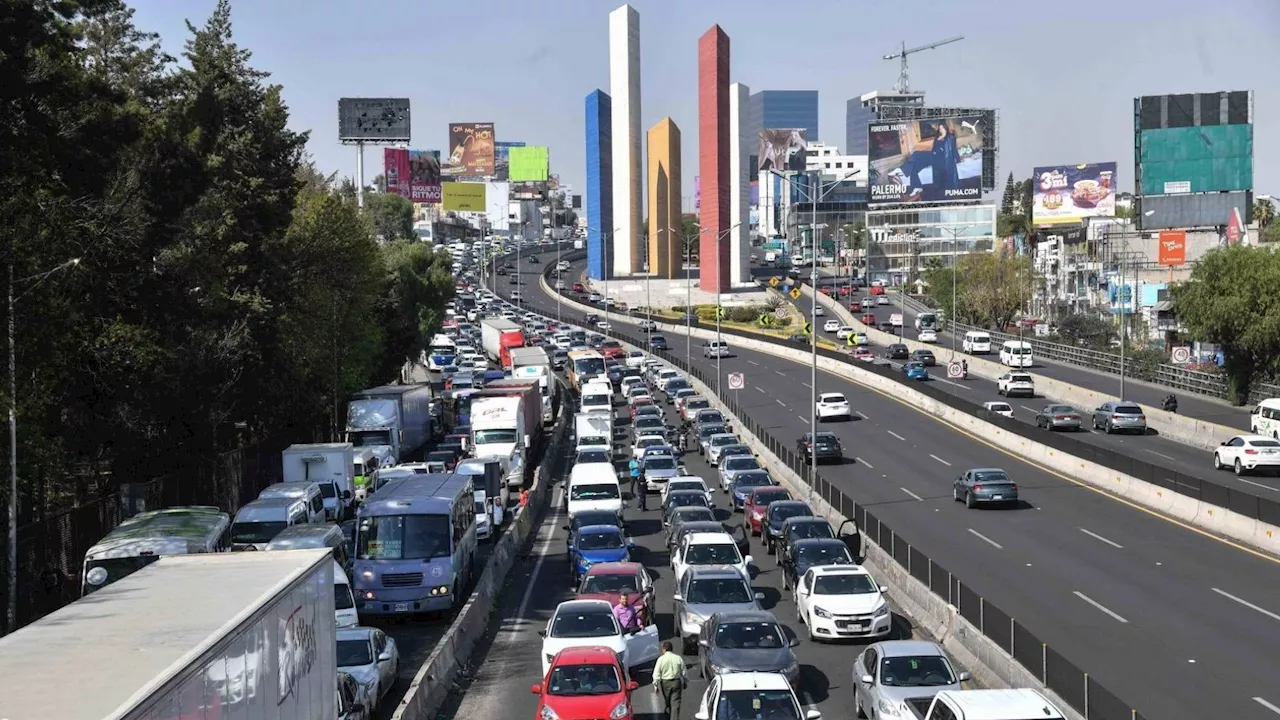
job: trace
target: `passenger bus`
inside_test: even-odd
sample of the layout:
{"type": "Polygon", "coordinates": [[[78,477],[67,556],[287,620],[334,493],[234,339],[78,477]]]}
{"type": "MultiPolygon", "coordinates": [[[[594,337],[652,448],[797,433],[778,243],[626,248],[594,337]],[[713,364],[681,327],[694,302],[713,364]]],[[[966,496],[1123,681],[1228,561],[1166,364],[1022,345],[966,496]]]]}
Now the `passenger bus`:
{"type": "Polygon", "coordinates": [[[462,606],[461,593],[473,576],[477,545],[475,505],[471,475],[441,473],[395,478],[383,486],[359,508],[356,526],[356,554],[353,579],[359,615],[388,616],[451,610],[462,606]]]}
{"type": "Polygon", "coordinates": [[[569,360],[567,367],[569,380],[575,389],[580,389],[583,384],[592,377],[605,375],[605,362],[602,354],[593,350],[571,350],[569,354],[569,360]]]}
{"type": "Polygon", "coordinates": [[[231,547],[231,517],[214,506],[186,506],[139,513],[125,520],[89,549],[84,558],[82,577],[82,596],[96,591],[139,570],[164,556],[228,551],[231,547]]]}
{"type": "Polygon", "coordinates": [[[454,363],[457,354],[456,345],[447,335],[437,334],[431,341],[428,351],[428,370],[438,371],[454,363]]]}
{"type": "Polygon", "coordinates": [[[447,390],[442,393],[444,421],[445,427],[452,428],[470,424],[470,409],[473,398],[477,391],[474,387],[455,390],[447,390]]]}

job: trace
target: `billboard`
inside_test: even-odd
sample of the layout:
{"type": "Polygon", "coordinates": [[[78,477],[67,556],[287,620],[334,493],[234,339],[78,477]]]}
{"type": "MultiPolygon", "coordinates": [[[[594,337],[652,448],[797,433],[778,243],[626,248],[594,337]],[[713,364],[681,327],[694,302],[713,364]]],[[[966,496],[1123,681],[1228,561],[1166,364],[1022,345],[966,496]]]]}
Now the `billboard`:
{"type": "Polygon", "coordinates": [[[1253,189],[1253,125],[1243,124],[1140,130],[1137,151],[1141,180],[1138,191],[1143,195],[1177,194],[1184,193],[1245,191],[1253,189]]]}
{"type": "Polygon", "coordinates": [[[985,121],[982,115],[869,123],[869,204],[980,200],[982,192],[985,121]]]}
{"type": "Polygon", "coordinates": [[[384,148],[384,176],[386,192],[408,198],[410,197],[410,183],[411,171],[409,165],[409,150],[400,148],[384,148]]]}
{"type": "Polygon", "coordinates": [[[505,231],[509,228],[509,208],[510,186],[508,182],[487,182],[485,191],[487,220],[491,228],[498,229],[505,231]]]}
{"type": "Polygon", "coordinates": [[[1158,264],[1169,266],[1178,266],[1186,263],[1186,230],[1163,230],[1159,232],[1158,247],[1158,264]]]}
{"type": "Polygon", "coordinates": [[[527,144],[523,142],[495,142],[495,166],[493,177],[495,180],[502,181],[509,179],[509,160],[510,149],[514,147],[523,147],[527,144]]]}
{"type": "Polygon", "coordinates": [[[495,140],[493,123],[450,123],[449,145],[451,149],[448,164],[453,174],[457,175],[482,177],[493,175],[495,170],[495,140]]]}
{"type": "Polygon", "coordinates": [[[509,179],[514,182],[546,182],[549,178],[549,151],[547,146],[524,146],[510,149],[510,164],[509,179]]]}
{"type": "Polygon", "coordinates": [[[443,210],[448,211],[471,212],[486,212],[486,185],[482,183],[451,182],[442,184],[442,194],[443,210]]]}
{"type": "Polygon", "coordinates": [[[441,199],[441,179],[440,152],[436,150],[409,150],[408,155],[409,169],[410,173],[409,188],[410,192],[409,199],[418,203],[439,203],[441,199]]]}
{"type": "Polygon", "coordinates": [[[376,142],[389,143],[410,141],[410,102],[408,98],[339,98],[339,140],[344,143],[359,142],[376,142]]]}
{"type": "Polygon", "coordinates": [[[803,172],[806,168],[807,129],[789,128],[791,129],[762,129],[759,134],[757,161],[757,172],[764,172],[772,170],[780,172],[803,172]]]}
{"type": "Polygon", "coordinates": [[[1115,213],[1115,195],[1117,163],[1105,163],[1038,167],[1033,169],[1033,223],[1037,226],[1061,224],[1077,224],[1090,217],[1113,217],[1115,213]]]}

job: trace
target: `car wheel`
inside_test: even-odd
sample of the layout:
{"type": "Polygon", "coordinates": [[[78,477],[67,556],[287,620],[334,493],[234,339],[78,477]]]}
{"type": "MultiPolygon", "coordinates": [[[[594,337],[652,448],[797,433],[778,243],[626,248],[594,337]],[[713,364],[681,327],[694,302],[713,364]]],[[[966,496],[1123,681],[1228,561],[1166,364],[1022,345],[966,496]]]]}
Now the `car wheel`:
{"type": "Polygon", "coordinates": [[[1244,473],[1244,469],[1239,459],[1237,458],[1234,463],[1234,471],[1237,476],[1242,476],[1244,473]]]}
{"type": "Polygon", "coordinates": [[[855,683],[854,695],[855,713],[856,718],[863,719],[867,718],[864,708],[863,710],[860,694],[855,683]]]}
{"type": "Polygon", "coordinates": [[[967,508],[972,509],[976,507],[976,504],[973,497],[971,493],[967,492],[966,491],[964,499],[967,508]]]}
{"type": "Polygon", "coordinates": [[[961,501],[959,489],[953,486],[953,502],[957,502],[961,501]]]}
{"type": "Polygon", "coordinates": [[[811,622],[805,622],[806,627],[809,641],[815,643],[821,642],[819,638],[814,631],[811,622]]]}
{"type": "Polygon", "coordinates": [[[1222,464],[1220,460],[1220,455],[1215,451],[1213,458],[1213,465],[1215,470],[1222,470],[1222,464]]]}

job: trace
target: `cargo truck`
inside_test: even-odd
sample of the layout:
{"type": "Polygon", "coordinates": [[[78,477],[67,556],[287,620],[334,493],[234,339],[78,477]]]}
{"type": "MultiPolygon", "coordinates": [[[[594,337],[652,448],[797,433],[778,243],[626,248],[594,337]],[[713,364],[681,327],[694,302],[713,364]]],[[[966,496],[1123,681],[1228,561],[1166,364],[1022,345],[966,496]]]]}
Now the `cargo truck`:
{"type": "Polygon", "coordinates": [[[397,462],[406,462],[440,432],[441,415],[432,407],[437,403],[430,384],[417,384],[380,386],[356,393],[349,402],[345,440],[357,447],[365,447],[386,452],[397,462]]]}
{"type": "Polygon", "coordinates": [[[282,451],[282,464],[283,482],[314,482],[319,484],[328,519],[342,521],[352,516],[355,502],[355,471],[354,448],[351,442],[337,443],[294,444],[282,451]]]}
{"type": "Polygon", "coordinates": [[[248,720],[334,720],[337,712],[337,679],[334,556],[327,548],[270,552],[168,556],[0,640],[0,715],[15,720],[53,719],[64,720],[155,720],[160,718],[233,717],[248,720]]]}
{"type": "Polygon", "coordinates": [[[526,462],[531,454],[532,432],[540,432],[540,422],[535,421],[535,430],[531,430],[525,409],[530,399],[517,395],[494,397],[480,397],[473,400],[471,410],[471,431],[475,458],[495,457],[505,460],[507,467],[507,487],[523,487],[526,462]]]}
{"type": "Polygon", "coordinates": [[[482,346],[485,353],[490,360],[500,365],[504,370],[512,368],[512,360],[509,350],[525,346],[524,337],[521,327],[512,321],[501,318],[485,318],[481,320],[482,346]]]}
{"type": "Polygon", "coordinates": [[[556,407],[556,386],[550,359],[545,349],[538,347],[513,348],[510,352],[512,360],[511,378],[522,380],[535,379],[539,381],[543,425],[549,425],[554,422],[556,407]]]}

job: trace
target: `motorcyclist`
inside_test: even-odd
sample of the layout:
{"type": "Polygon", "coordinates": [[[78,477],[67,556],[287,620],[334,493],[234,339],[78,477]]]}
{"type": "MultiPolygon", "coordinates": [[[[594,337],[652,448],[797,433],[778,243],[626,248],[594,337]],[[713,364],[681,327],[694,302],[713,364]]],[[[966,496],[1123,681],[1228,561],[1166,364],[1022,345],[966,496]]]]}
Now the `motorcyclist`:
{"type": "Polygon", "coordinates": [[[967,379],[969,374],[969,370],[967,360],[962,360],[961,364],[962,372],[962,379],[967,379]]]}
{"type": "Polygon", "coordinates": [[[1177,412],[1178,402],[1177,396],[1171,393],[1163,400],[1163,409],[1168,412],[1175,413],[1177,412]]]}

